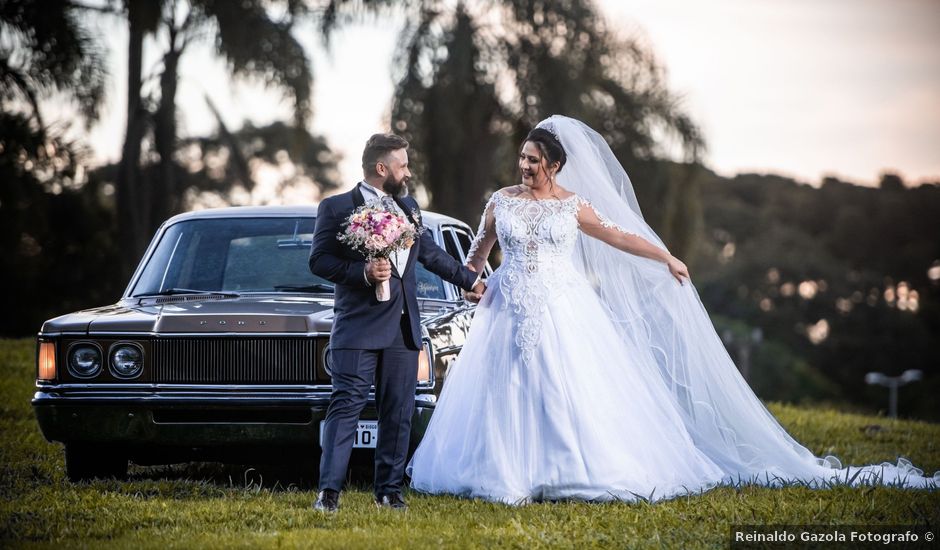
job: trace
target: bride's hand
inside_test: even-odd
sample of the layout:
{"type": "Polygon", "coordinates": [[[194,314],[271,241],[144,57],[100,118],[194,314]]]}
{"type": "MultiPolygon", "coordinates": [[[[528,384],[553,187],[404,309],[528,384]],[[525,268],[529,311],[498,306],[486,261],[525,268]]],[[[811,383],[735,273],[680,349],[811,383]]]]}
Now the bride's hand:
{"type": "MultiPolygon", "coordinates": [[[[472,290],[468,291],[464,290],[462,293],[464,300],[473,303],[479,303],[486,289],[485,281],[479,280],[472,290]]],[[[467,264],[466,268],[475,273],[477,272],[476,268],[471,264],[467,264]]]]}
{"type": "Polygon", "coordinates": [[[683,284],[683,277],[690,280],[690,277],[687,266],[680,260],[674,256],[667,260],[667,265],[670,272],[677,280],[681,284],[683,284]]]}

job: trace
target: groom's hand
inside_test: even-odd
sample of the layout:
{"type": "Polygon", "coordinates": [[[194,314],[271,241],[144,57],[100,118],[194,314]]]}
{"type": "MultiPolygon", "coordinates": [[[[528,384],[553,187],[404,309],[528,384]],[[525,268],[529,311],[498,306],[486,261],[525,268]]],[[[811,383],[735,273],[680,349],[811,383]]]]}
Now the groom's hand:
{"type": "Polygon", "coordinates": [[[375,284],[391,279],[391,262],[386,258],[377,258],[367,262],[365,270],[367,279],[370,283],[375,284]]]}

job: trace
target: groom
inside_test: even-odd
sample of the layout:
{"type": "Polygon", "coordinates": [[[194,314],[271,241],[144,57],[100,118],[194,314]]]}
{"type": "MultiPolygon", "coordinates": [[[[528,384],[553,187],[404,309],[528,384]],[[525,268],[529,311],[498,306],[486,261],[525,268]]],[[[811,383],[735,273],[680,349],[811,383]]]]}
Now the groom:
{"type": "Polygon", "coordinates": [[[318,498],[313,507],[318,510],[332,512],[338,509],[340,490],[344,481],[360,414],[366,404],[371,385],[375,384],[375,404],[378,414],[378,438],[375,454],[374,492],[378,507],[406,508],[401,491],[409,441],[417,377],[418,356],[421,345],[420,319],[416,295],[415,261],[421,262],[425,268],[477,296],[484,291],[484,285],[476,273],[466,268],[435,244],[426,230],[408,250],[397,252],[389,259],[366,260],[364,256],[337,240],[337,235],[354,209],[368,202],[380,201],[405,216],[417,227],[421,227],[417,202],[406,194],[410,173],[408,166],[407,140],[393,134],[375,134],[367,141],[362,158],[364,177],[351,191],[324,199],[319,205],[309,263],[311,272],[335,283],[334,318],[330,340],[333,390],[323,429],[318,498]],[[389,281],[390,299],[383,302],[376,299],[374,287],[383,281],[389,281]]]}

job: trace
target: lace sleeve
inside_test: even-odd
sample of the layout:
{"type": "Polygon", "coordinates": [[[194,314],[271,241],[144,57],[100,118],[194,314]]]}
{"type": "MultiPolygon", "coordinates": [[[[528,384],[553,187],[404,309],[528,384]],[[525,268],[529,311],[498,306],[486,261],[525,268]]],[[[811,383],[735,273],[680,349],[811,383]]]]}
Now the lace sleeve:
{"type": "Polygon", "coordinates": [[[641,237],[636,233],[627,230],[607,217],[597,210],[591,202],[579,195],[576,200],[579,206],[578,215],[578,222],[580,227],[591,235],[590,226],[593,224],[598,224],[602,227],[609,230],[613,229],[625,235],[636,237],[641,237]]]}
{"type": "Polygon", "coordinates": [[[493,193],[486,205],[476,234],[472,242],[467,255],[467,264],[473,267],[478,273],[482,272],[490,252],[496,241],[495,214],[495,206],[499,193],[498,191],[493,193]]]}
{"type": "Polygon", "coordinates": [[[578,196],[578,203],[577,222],[582,232],[615,248],[634,255],[666,263],[673,257],[664,247],[650,241],[639,234],[628,230],[621,225],[603,215],[588,201],[578,196]]]}

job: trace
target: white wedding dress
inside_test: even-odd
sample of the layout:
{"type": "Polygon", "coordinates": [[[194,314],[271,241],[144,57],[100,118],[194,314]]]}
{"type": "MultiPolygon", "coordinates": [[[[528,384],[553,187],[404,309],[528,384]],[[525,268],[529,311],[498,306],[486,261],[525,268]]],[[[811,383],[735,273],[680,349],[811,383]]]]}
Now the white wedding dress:
{"type": "Polygon", "coordinates": [[[799,483],[818,488],[844,483],[936,488],[939,476],[929,478],[902,458],[896,463],[843,468],[834,457],[818,458],[789,436],[754,395],[725,352],[690,282],[680,286],[662,263],[632,256],[581,233],[578,211],[589,208],[606,228],[637,235],[664,247],[639,214],[631,188],[624,194],[624,174],[618,163],[607,160],[607,170],[592,154],[612,155],[601,138],[577,120],[554,116],[546,121],[568,152],[568,162],[558,181],[577,194],[561,199],[533,200],[496,192],[488,203],[470,256],[485,260],[496,237],[503,252],[503,262],[490,277],[460,355],[452,365],[427,431],[407,468],[413,490],[452,494],[514,504],[545,500],[656,500],[703,491],[719,484],[748,482],[772,486],[799,483]],[[619,192],[609,196],[599,192],[607,173],[614,175],[619,192]],[[612,219],[599,212],[601,205],[619,219],[612,219]]]}
{"type": "Polygon", "coordinates": [[[487,207],[494,215],[504,261],[488,280],[488,289],[476,311],[465,345],[447,376],[443,391],[423,440],[410,463],[411,487],[419,491],[451,493],[510,503],[547,499],[659,498],[711,487],[722,479],[722,471],[698,450],[686,431],[661,377],[643,370],[651,362],[629,361],[636,351],[625,348],[592,288],[570,260],[579,231],[576,214],[581,202],[576,195],[564,200],[531,200],[495,193],[487,207]]]}

